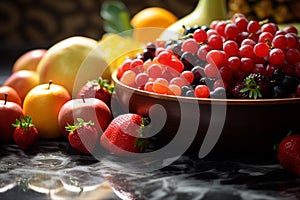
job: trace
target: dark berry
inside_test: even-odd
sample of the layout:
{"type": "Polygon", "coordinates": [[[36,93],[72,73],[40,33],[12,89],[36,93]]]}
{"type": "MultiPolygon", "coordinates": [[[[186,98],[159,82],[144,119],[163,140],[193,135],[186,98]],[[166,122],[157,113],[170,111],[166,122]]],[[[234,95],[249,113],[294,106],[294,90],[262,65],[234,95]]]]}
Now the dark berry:
{"type": "Polygon", "coordinates": [[[242,91],[245,87],[244,83],[242,82],[237,82],[234,87],[232,87],[229,91],[229,96],[230,98],[239,99],[245,99],[249,98],[249,91],[242,92],[242,91]]]}
{"type": "Polygon", "coordinates": [[[153,59],[155,55],[153,54],[155,53],[147,49],[143,51],[141,59],[144,61],[151,60],[153,59]]]}
{"type": "Polygon", "coordinates": [[[181,56],[182,55],[181,48],[181,43],[177,43],[172,45],[172,50],[175,55],[177,55],[181,56]]]}
{"type": "Polygon", "coordinates": [[[208,31],[210,28],[209,26],[203,25],[201,27],[202,30],[208,31]]]}
{"type": "Polygon", "coordinates": [[[188,85],[186,85],[181,88],[182,94],[184,97],[187,92],[188,91],[194,89],[190,86],[188,85]]]}
{"type": "Polygon", "coordinates": [[[299,82],[297,78],[293,76],[286,75],[284,79],[283,79],[281,83],[283,88],[289,93],[293,92],[295,91],[297,87],[299,82]]]}
{"type": "Polygon", "coordinates": [[[146,48],[147,50],[153,52],[153,54],[156,50],[156,45],[154,43],[150,42],[148,44],[147,42],[146,48]]]}
{"type": "Polygon", "coordinates": [[[184,70],[191,70],[194,66],[194,65],[196,58],[197,57],[193,56],[195,55],[189,52],[183,52],[183,53],[180,58],[180,60],[184,65],[184,70]]]}
{"type": "Polygon", "coordinates": [[[200,28],[200,26],[196,25],[192,27],[188,27],[184,26],[183,29],[184,27],[184,35],[186,35],[194,33],[195,31],[196,30],[200,28]]]}
{"type": "Polygon", "coordinates": [[[190,97],[195,97],[194,92],[194,90],[190,90],[186,92],[185,96],[190,97]]]}
{"type": "Polygon", "coordinates": [[[204,85],[208,86],[210,90],[213,90],[213,86],[215,81],[215,79],[206,77],[202,77],[199,82],[200,85],[204,85]]]}
{"type": "Polygon", "coordinates": [[[194,79],[193,84],[198,84],[201,79],[205,73],[204,74],[204,70],[203,68],[199,66],[196,66],[192,68],[191,71],[194,75],[194,79]]]}
{"type": "Polygon", "coordinates": [[[284,71],[285,70],[276,69],[273,74],[272,77],[273,80],[277,83],[283,82],[282,81],[285,77],[286,75],[284,71]]]}
{"type": "Polygon", "coordinates": [[[272,86],[271,82],[268,76],[263,75],[258,73],[253,73],[248,76],[249,78],[253,78],[259,88],[261,94],[263,98],[268,97],[269,94],[272,86]]]}
{"type": "Polygon", "coordinates": [[[272,98],[286,98],[287,96],[287,94],[285,90],[280,86],[275,86],[272,88],[271,97],[272,98]]]}
{"type": "Polygon", "coordinates": [[[226,97],[226,90],[222,87],[216,87],[218,88],[214,88],[216,89],[210,92],[210,97],[212,98],[225,99],[226,97]]]}

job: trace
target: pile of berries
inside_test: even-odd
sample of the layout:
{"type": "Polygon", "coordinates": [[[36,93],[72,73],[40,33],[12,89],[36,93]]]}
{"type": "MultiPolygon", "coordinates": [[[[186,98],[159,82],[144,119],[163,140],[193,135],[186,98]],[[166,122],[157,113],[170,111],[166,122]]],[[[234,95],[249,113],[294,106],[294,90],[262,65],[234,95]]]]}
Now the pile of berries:
{"type": "Polygon", "coordinates": [[[150,92],[162,94],[203,98],[236,98],[240,99],[251,98],[275,98],[300,97],[300,44],[298,34],[298,30],[293,26],[289,26],[280,31],[278,27],[275,23],[264,21],[259,22],[254,20],[248,20],[243,14],[237,13],[229,20],[216,20],[211,23],[209,27],[204,26],[184,27],[184,34],[177,40],[159,41],[147,44],[143,52],[130,59],[125,60],[123,64],[118,68],[117,77],[121,82],[129,86],[150,92]]]}

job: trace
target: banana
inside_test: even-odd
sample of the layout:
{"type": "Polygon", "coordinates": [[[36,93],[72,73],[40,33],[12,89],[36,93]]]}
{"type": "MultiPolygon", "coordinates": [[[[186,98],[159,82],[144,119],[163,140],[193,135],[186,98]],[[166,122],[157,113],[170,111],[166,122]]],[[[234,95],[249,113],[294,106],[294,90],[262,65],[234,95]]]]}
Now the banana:
{"type": "Polygon", "coordinates": [[[180,19],[176,22],[170,26],[160,35],[159,40],[178,39],[183,32],[184,31],[183,26],[191,27],[195,25],[207,25],[207,26],[214,20],[222,20],[226,18],[227,13],[226,4],[226,0],[199,0],[198,4],[192,12],[180,19]]]}

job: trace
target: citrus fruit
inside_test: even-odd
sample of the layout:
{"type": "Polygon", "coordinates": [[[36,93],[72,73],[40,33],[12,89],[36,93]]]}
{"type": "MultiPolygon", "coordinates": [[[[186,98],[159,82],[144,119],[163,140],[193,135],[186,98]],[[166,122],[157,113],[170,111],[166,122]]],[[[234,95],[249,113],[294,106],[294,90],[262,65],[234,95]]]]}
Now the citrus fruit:
{"type": "Polygon", "coordinates": [[[29,92],[24,100],[23,104],[23,108],[24,114],[32,117],[32,121],[35,125],[39,132],[39,137],[46,139],[52,139],[61,137],[62,135],[59,128],[58,121],[58,114],[61,108],[65,103],[71,99],[71,97],[67,90],[62,86],[56,84],[52,84],[48,83],[49,84],[42,84],[35,87],[31,90],[29,92]]]}
{"type": "Polygon", "coordinates": [[[178,20],[177,16],[175,15],[171,12],[163,8],[159,7],[149,7],[140,11],[133,16],[131,20],[131,24],[135,30],[134,31],[134,38],[138,41],[144,42],[144,43],[148,42],[152,42],[156,40],[162,31],[178,20]]]}
{"type": "Polygon", "coordinates": [[[136,54],[143,51],[142,46],[141,44],[128,37],[124,37],[121,35],[116,34],[112,33],[107,33],[102,36],[102,37],[98,44],[98,48],[101,50],[103,58],[104,58],[109,65],[110,71],[111,72],[112,72],[118,68],[123,62],[127,57],[132,57],[136,56],[136,54]]]}
{"type": "Polygon", "coordinates": [[[46,49],[33,49],[26,52],[19,57],[17,59],[14,63],[13,65],[12,72],[15,72],[21,70],[33,70],[35,71],[38,65],[38,64],[47,51],[46,49]]]}
{"type": "Polygon", "coordinates": [[[21,99],[23,101],[28,92],[34,87],[38,85],[39,83],[39,79],[38,75],[36,71],[26,70],[21,70],[13,73],[9,76],[3,84],[4,85],[9,86],[16,90],[16,91],[21,99]]]}
{"type": "Polygon", "coordinates": [[[48,83],[50,79],[54,81],[53,82],[66,88],[71,95],[73,94],[76,95],[81,87],[89,80],[93,80],[99,78],[99,76],[104,76],[105,79],[110,79],[110,73],[107,78],[104,73],[108,67],[106,61],[102,58],[102,53],[98,47],[98,41],[87,37],[79,36],[73,36],[75,37],[70,37],[59,42],[50,47],[40,62],[37,68],[40,80],[40,84],[48,83]]]}

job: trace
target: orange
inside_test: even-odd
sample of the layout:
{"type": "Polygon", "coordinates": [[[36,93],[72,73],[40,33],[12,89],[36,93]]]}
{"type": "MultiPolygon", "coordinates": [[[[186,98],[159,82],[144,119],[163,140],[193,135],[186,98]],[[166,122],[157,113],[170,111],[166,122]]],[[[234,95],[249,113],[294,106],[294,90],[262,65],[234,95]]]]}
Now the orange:
{"type": "Polygon", "coordinates": [[[8,94],[7,99],[7,101],[14,102],[18,104],[22,107],[22,101],[15,89],[11,88],[13,87],[7,86],[0,86],[0,100],[4,100],[5,98],[5,93],[7,93],[8,94]]]}
{"type": "Polygon", "coordinates": [[[59,128],[58,121],[58,114],[61,108],[67,101],[71,100],[71,97],[67,90],[62,86],[55,84],[42,84],[37,86],[30,90],[25,99],[23,103],[23,108],[24,114],[32,117],[32,121],[35,125],[39,132],[39,136],[44,139],[52,139],[61,137],[62,135],[59,128]]]}
{"type": "Polygon", "coordinates": [[[39,83],[39,78],[37,72],[29,70],[21,70],[11,74],[8,78],[3,84],[4,85],[9,86],[15,89],[22,101],[23,101],[28,92],[34,87],[38,85],[39,83]]]}
{"type": "Polygon", "coordinates": [[[47,51],[46,49],[33,49],[26,52],[19,57],[17,59],[14,63],[13,65],[12,72],[15,72],[21,70],[31,70],[35,71],[37,68],[38,64],[47,51]]]}
{"type": "Polygon", "coordinates": [[[154,42],[162,32],[165,28],[169,27],[169,26],[174,23],[179,19],[173,13],[163,8],[159,7],[149,7],[140,11],[133,16],[131,20],[131,24],[135,30],[134,31],[134,38],[138,41],[145,43],[150,42],[154,42]]]}

